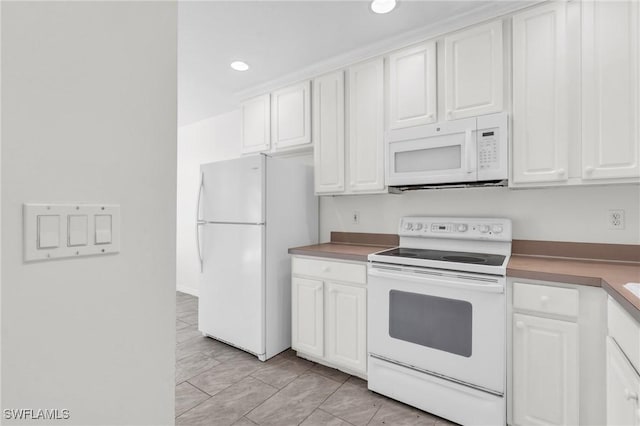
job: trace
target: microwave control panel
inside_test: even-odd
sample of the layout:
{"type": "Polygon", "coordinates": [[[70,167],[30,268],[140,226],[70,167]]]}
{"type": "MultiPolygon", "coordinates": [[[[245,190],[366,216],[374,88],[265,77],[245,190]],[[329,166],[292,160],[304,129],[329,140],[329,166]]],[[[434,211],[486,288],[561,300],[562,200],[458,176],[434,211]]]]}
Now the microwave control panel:
{"type": "Polygon", "coordinates": [[[500,167],[500,160],[499,145],[498,141],[499,137],[499,129],[496,128],[492,129],[484,129],[479,131],[478,140],[478,155],[479,169],[481,170],[496,169],[500,167]]]}

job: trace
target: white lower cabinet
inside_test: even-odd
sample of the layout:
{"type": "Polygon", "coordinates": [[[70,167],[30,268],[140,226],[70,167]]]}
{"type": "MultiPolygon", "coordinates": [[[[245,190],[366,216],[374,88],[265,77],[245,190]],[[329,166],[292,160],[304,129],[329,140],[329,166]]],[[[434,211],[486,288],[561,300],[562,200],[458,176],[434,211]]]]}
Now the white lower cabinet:
{"type": "Polygon", "coordinates": [[[520,425],[577,425],[579,408],[578,357],[578,324],[565,321],[520,314],[514,314],[513,351],[513,389],[514,423],[520,425]]]}
{"type": "Polygon", "coordinates": [[[360,377],[366,378],[367,369],[366,286],[366,266],[362,263],[316,259],[294,256],[292,262],[292,348],[297,351],[298,355],[360,377]]]}
{"type": "Polygon", "coordinates": [[[508,423],[512,425],[602,425],[606,420],[605,393],[606,373],[604,368],[606,356],[603,343],[606,335],[606,294],[601,288],[568,284],[509,278],[507,291],[511,293],[509,309],[511,316],[508,361],[508,423]]]}
{"type": "Polygon", "coordinates": [[[327,296],[326,301],[325,357],[329,362],[356,371],[366,372],[366,362],[367,358],[366,341],[366,288],[332,282],[325,282],[327,296]]]}
{"type": "Polygon", "coordinates": [[[638,400],[640,392],[640,378],[618,346],[611,337],[607,337],[607,425],[631,425],[635,426],[640,425],[640,409],[638,400]]]}
{"type": "Polygon", "coordinates": [[[297,350],[317,356],[322,356],[324,343],[323,338],[323,309],[324,305],[323,300],[323,281],[293,277],[292,282],[292,347],[297,350]]]}

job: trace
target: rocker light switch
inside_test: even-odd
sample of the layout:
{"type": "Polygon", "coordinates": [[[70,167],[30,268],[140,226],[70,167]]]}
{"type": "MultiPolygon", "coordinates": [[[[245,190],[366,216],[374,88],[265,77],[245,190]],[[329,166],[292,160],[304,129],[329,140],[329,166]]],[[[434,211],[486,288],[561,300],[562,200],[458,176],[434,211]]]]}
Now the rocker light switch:
{"type": "Polygon", "coordinates": [[[88,243],[88,215],[68,215],[68,247],[81,246],[86,246],[88,243]]]}
{"type": "Polygon", "coordinates": [[[60,215],[38,215],[38,249],[49,249],[59,247],[60,231],[60,215]]]}
{"type": "Polygon", "coordinates": [[[76,203],[72,204],[26,203],[23,206],[23,246],[25,262],[40,261],[52,261],[64,258],[73,258],[94,255],[112,255],[120,251],[120,206],[112,204],[88,204],[76,203]]]}
{"type": "Polygon", "coordinates": [[[95,215],[95,244],[110,244],[112,241],[112,215],[95,215]]]}

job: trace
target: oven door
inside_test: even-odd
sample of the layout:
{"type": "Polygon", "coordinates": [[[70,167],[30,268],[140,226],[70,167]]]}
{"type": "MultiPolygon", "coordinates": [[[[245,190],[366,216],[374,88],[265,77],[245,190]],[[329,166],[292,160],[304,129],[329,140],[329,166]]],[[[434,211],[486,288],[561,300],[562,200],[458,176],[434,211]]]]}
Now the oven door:
{"type": "Polygon", "coordinates": [[[373,263],[369,265],[368,292],[368,346],[370,355],[413,368],[420,371],[465,384],[500,395],[504,393],[505,379],[505,329],[506,325],[505,278],[501,277],[421,268],[385,266],[373,263]]]}
{"type": "Polygon", "coordinates": [[[390,186],[467,182],[478,180],[477,179],[476,118],[472,118],[448,123],[420,126],[390,131],[388,135],[387,154],[387,181],[390,186]]]}

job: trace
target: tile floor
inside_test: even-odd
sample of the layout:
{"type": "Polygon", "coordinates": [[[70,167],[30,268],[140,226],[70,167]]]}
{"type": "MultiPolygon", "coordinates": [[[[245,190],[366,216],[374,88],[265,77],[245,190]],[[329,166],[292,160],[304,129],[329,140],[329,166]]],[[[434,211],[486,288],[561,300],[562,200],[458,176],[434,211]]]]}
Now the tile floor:
{"type": "Polygon", "coordinates": [[[210,338],[203,337],[197,329],[197,298],[178,292],[177,297],[176,341],[176,425],[183,425],[330,425],[334,426],[369,425],[446,425],[450,422],[369,391],[365,381],[330,368],[297,357],[293,351],[289,350],[263,363],[253,356],[210,338]]]}

